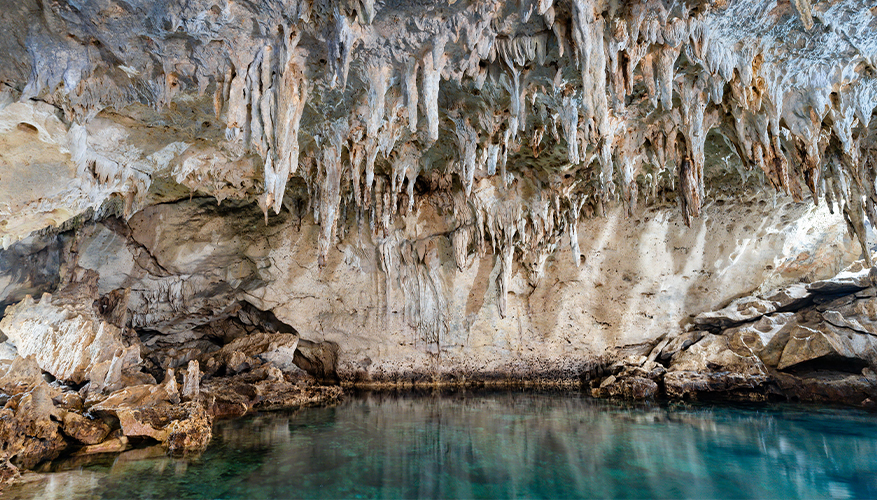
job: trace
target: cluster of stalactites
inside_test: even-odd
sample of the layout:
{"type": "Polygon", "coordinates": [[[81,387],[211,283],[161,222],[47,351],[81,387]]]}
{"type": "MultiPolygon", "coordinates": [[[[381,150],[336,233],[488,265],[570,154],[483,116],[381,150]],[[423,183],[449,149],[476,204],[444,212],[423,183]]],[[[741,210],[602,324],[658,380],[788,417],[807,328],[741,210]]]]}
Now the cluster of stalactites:
{"type": "MultiPolygon", "coordinates": [[[[466,198],[470,196],[477,176],[500,174],[502,185],[507,185],[509,155],[528,143],[537,157],[546,131],[565,149],[571,166],[597,166],[591,201],[601,207],[620,186],[621,198],[632,212],[636,206],[644,164],[652,167],[645,178],[653,195],[664,171],[671,172],[686,225],[699,215],[703,201],[706,133],[715,128],[728,138],[746,169],[757,166],[774,188],[801,198],[800,175],[814,196],[845,194],[843,180],[825,180],[827,136],[839,142],[843,166],[860,163],[859,142],[875,106],[874,85],[851,81],[833,102],[805,91],[791,91],[750,45],[730,50],[723,39],[713,37],[701,14],[692,15],[683,3],[669,11],[662,2],[633,2],[614,18],[598,12],[594,0],[571,0],[568,19],[557,19],[554,1],[538,0],[521,12],[542,17],[550,32],[513,38],[468,36],[470,59],[499,63],[506,74],[490,83],[508,94],[510,105],[506,111],[496,101],[491,109],[475,113],[452,109],[443,114],[449,123],[444,128],[438,104],[441,81],[448,62],[447,44],[458,42],[449,35],[433,35],[424,50],[401,61],[371,56],[360,65],[367,91],[351,118],[317,126],[319,151],[304,153],[309,159],[299,159],[298,129],[310,85],[295,58],[296,30],[289,27],[281,45],[262,47],[251,61],[238,61],[223,81],[217,102],[227,99],[228,137],[241,138],[265,160],[265,192],[260,201],[263,210],[280,210],[286,183],[301,161],[315,166],[299,173],[308,182],[315,218],[321,222],[320,256],[322,261],[337,234],[340,206],[347,204],[368,215],[373,232],[386,234],[396,213],[414,209],[414,184],[418,175],[437,169],[458,175],[466,198]],[[528,77],[527,65],[544,65],[550,55],[577,65],[579,81],[565,82],[560,68],[549,89],[528,77]],[[439,139],[440,130],[448,131],[457,156],[442,166],[427,165],[421,154],[439,139]],[[406,207],[398,205],[399,192],[407,182],[406,207]],[[636,86],[645,92],[643,101],[631,100],[636,86]],[[374,172],[380,156],[384,175],[374,172]],[[419,110],[425,121],[421,130],[419,110]]],[[[329,85],[344,89],[361,27],[336,8],[334,33],[328,43],[329,85]]],[[[469,60],[464,65],[476,88],[485,86],[488,71],[469,60]]],[[[853,177],[865,196],[872,191],[854,168],[853,177]]],[[[854,220],[863,213],[854,202],[845,202],[854,220]]]]}

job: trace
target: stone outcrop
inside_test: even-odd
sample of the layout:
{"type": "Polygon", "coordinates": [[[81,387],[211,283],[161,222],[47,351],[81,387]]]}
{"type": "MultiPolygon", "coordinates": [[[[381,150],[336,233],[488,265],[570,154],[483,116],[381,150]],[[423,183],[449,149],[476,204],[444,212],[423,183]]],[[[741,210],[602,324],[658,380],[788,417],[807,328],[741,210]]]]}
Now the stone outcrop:
{"type": "Polygon", "coordinates": [[[871,271],[859,264],[851,270],[840,274],[834,279],[820,281],[804,286],[796,285],[773,292],[768,297],[754,296],[737,299],[724,309],[697,315],[689,331],[666,336],[651,348],[648,344],[632,354],[621,351],[605,377],[589,377],[593,394],[598,396],[649,399],[662,396],[685,399],[795,400],[821,402],[837,402],[871,407],[877,399],[877,332],[873,322],[877,317],[875,289],[870,280],[871,271]],[[782,306],[774,299],[779,296],[793,298],[782,306]],[[705,326],[711,327],[712,331],[699,330],[705,326]]]}
{"type": "MultiPolygon", "coordinates": [[[[93,390],[116,387],[138,377],[140,353],[138,345],[126,345],[123,336],[123,330],[104,319],[92,305],[96,298],[95,293],[97,274],[92,271],[84,271],[54,297],[46,292],[37,303],[29,296],[17,304],[8,308],[0,324],[1,328],[15,346],[19,355],[24,357],[33,356],[40,368],[56,378],[72,384],[80,384],[91,381],[93,390]]],[[[119,307],[127,309],[127,302],[119,307]]]]}

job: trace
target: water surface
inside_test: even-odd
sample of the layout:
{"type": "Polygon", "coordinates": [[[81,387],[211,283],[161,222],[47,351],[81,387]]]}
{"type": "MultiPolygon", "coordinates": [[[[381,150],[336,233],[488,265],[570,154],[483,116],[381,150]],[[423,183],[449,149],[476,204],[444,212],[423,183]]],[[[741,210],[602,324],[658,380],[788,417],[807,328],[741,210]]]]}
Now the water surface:
{"type": "Polygon", "coordinates": [[[445,394],[378,394],[350,396],[338,407],[258,414],[241,420],[217,422],[211,446],[201,456],[181,459],[166,457],[156,448],[83,461],[68,460],[53,464],[54,473],[40,476],[7,491],[5,497],[76,498],[469,498],[877,498],[877,415],[856,410],[807,406],[638,405],[601,401],[570,393],[477,392],[445,394]]]}

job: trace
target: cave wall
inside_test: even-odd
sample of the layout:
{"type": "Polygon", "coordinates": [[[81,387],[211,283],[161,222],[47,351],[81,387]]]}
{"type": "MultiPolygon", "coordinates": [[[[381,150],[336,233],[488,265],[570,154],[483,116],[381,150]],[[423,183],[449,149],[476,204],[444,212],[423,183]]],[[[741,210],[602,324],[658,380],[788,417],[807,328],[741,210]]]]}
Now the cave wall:
{"type": "Polygon", "coordinates": [[[496,254],[472,255],[459,270],[454,257],[451,238],[428,205],[405,219],[381,247],[363,242],[354,229],[332,249],[322,268],[313,249],[321,229],[311,219],[285,215],[265,225],[261,212],[251,205],[217,205],[211,197],[157,205],[135,215],[127,223],[117,218],[80,229],[73,244],[78,265],[99,272],[99,294],[130,287],[131,326],[191,341],[191,328],[235,314],[241,301],[272,312],[309,342],[334,341],[339,347],[337,371],[343,381],[373,382],[484,379],[574,379],[609,348],[650,342],[689,327],[692,314],[719,308],[734,298],[791,283],[829,278],[860,255],[839,214],[783,197],[754,199],[738,207],[746,216],[729,215],[724,203],[711,203],[690,229],[673,208],[646,209],[636,218],[628,217],[622,207],[578,225],[581,254],[578,267],[568,246],[547,258],[538,277],[519,264],[513,267],[505,317],[499,311],[501,262],[496,254]]]}
{"type": "Polygon", "coordinates": [[[827,279],[861,256],[870,267],[871,226],[876,217],[877,0],[739,0],[629,1],[580,0],[411,2],[360,0],[95,2],[19,2],[0,14],[5,33],[0,52],[0,307],[56,288],[80,268],[97,270],[99,296],[130,289],[126,328],[182,344],[238,315],[244,302],[268,312],[312,342],[331,341],[339,346],[339,374],[346,380],[483,376],[564,376],[575,374],[606,349],[649,341],[687,327],[691,315],[721,307],[737,297],[798,281],[827,279]]]}

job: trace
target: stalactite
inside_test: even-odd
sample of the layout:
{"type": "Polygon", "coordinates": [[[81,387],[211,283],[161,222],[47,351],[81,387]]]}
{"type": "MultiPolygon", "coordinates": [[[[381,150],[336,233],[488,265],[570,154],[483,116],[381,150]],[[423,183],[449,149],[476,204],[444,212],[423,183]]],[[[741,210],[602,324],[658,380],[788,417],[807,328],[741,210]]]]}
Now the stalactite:
{"type": "Polygon", "coordinates": [[[434,41],[434,45],[431,51],[427,53],[421,65],[423,76],[423,101],[425,105],[428,128],[428,138],[429,142],[434,142],[438,140],[439,134],[439,122],[438,103],[439,85],[442,71],[446,61],[446,57],[444,53],[445,41],[443,38],[439,38],[434,41]]]}

